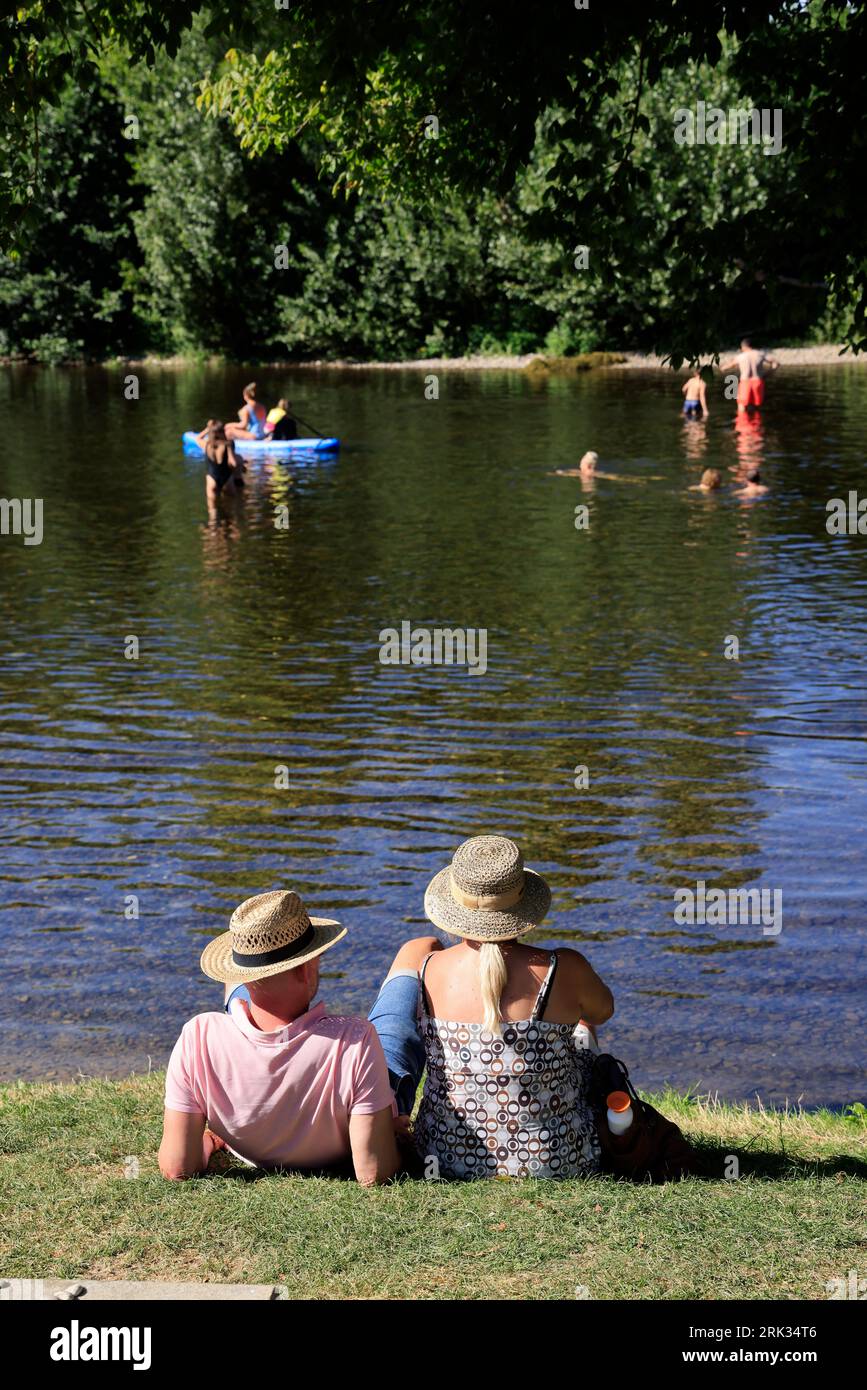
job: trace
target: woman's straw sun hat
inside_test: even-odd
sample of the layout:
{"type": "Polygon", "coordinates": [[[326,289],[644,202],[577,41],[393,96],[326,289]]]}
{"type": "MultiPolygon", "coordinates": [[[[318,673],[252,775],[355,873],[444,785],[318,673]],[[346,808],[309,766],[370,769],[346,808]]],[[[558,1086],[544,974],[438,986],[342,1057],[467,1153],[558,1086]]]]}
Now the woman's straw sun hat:
{"type": "Polygon", "coordinates": [[[482,942],[508,941],[529,932],[543,920],[550,905],[550,888],[540,875],[524,867],[523,856],[517,845],[504,836],[482,836],[467,840],[456,850],[450,866],[439,872],[430,883],[425,894],[424,908],[428,919],[447,933],[482,942]]]}
{"type": "Polygon", "coordinates": [[[229,929],[209,943],[202,953],[200,962],[203,972],[211,978],[226,983],[254,981],[300,966],[330,948],[346,934],[346,928],[335,920],[310,917],[300,897],[293,891],[270,891],[251,897],[240,904],[232,914],[229,929]]]}

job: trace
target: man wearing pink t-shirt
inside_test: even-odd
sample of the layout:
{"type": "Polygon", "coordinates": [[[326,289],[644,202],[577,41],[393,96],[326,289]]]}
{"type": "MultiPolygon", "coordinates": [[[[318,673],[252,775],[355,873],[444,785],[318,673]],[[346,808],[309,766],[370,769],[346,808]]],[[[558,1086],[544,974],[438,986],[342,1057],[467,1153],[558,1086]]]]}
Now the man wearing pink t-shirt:
{"type": "Polygon", "coordinates": [[[229,986],[226,1011],[198,1014],[185,1025],[172,1053],[167,1072],[163,1137],[159,1153],[160,1172],[168,1179],[182,1179],[204,1172],[214,1148],[224,1147],[256,1166],[314,1171],[337,1167],[351,1159],[358,1181],[368,1187],[389,1180],[400,1167],[393,1122],[394,1106],[385,1055],[373,1025],[362,1019],[327,1015],[323,1002],[311,1007],[319,985],[319,956],[345,936],[345,928],[331,919],[311,918],[296,893],[278,891],[258,895],[242,903],[232,915],[229,931],[210,942],[201,956],[202,971],[229,986]]]}

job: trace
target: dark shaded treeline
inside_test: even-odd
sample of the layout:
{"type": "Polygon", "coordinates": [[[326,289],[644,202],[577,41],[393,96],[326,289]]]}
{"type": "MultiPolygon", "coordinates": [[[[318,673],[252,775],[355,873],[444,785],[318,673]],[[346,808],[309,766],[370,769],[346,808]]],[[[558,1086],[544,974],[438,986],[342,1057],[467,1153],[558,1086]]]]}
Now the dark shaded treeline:
{"type": "MultiPolygon", "coordinates": [[[[184,39],[177,57],[130,64],[119,47],[108,50],[91,82],[69,82],[58,102],[40,115],[40,193],[25,243],[0,262],[0,352],[48,362],[144,354],[220,354],[238,360],[334,358],[387,359],[481,352],[571,352],[656,346],[662,322],[682,317],[685,300],[716,300],[699,271],[687,286],[669,256],[671,226],[691,215],[726,242],[734,209],[759,214],[790,197],[799,166],[748,146],[685,151],[672,140],[672,112],[701,94],[725,107],[739,104],[730,44],[712,70],[690,61],[663,75],[642,99],[642,121],[634,133],[635,155],[644,169],[642,244],[633,261],[600,264],[592,222],[564,240],[543,213],[553,168],[568,144],[568,111],[551,109],[539,123],[533,157],[519,169],[510,191],[442,192],[435,200],[399,202],[375,188],[337,195],[323,176],[323,137],[312,127],[295,142],[248,157],[227,121],[208,118],[196,104],[202,76],[220,64],[222,45],[199,25],[184,39]]],[[[741,331],[761,328],[765,337],[822,338],[842,335],[855,296],[746,280],[739,292],[726,291],[724,312],[710,314],[715,331],[731,340],[741,331]]],[[[638,71],[630,59],[613,70],[609,114],[617,120],[634,88],[638,71]]]]}

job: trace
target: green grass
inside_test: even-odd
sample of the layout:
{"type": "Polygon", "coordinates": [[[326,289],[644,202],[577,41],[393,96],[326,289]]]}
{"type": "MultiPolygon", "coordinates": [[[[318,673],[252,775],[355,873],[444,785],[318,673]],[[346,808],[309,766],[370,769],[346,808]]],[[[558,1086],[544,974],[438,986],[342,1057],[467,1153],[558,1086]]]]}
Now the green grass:
{"type": "Polygon", "coordinates": [[[711,1103],[667,1093],[654,1101],[701,1148],[710,1174],[722,1174],[726,1155],[738,1156],[741,1176],[735,1181],[716,1176],[651,1187],[601,1178],[582,1181],[494,1181],[458,1185],[405,1180],[374,1191],[335,1179],[259,1175],[233,1167],[192,1182],[168,1184],[155,1165],[161,1127],[162,1073],[116,1082],[89,1080],[67,1086],[14,1084],[0,1089],[0,1274],[6,1277],[119,1278],[289,1283],[299,1295],[314,1298],[364,1297],[570,1299],[582,1285],[590,1298],[825,1299],[825,1281],[867,1271],[867,1128],[864,1117],[792,1110],[781,1112],[711,1103]],[[123,1176],[127,1156],[139,1159],[139,1177],[123,1176]]]}

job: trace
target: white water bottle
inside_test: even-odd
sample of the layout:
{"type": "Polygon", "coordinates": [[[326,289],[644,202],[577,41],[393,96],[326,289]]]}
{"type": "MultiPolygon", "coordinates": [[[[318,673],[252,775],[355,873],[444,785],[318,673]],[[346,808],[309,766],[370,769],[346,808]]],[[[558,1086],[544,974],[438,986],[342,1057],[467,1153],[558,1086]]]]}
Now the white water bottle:
{"type": "Polygon", "coordinates": [[[630,1096],[624,1091],[614,1091],[607,1096],[607,1120],[610,1133],[619,1136],[629,1130],[633,1123],[633,1114],[630,1096]]]}

